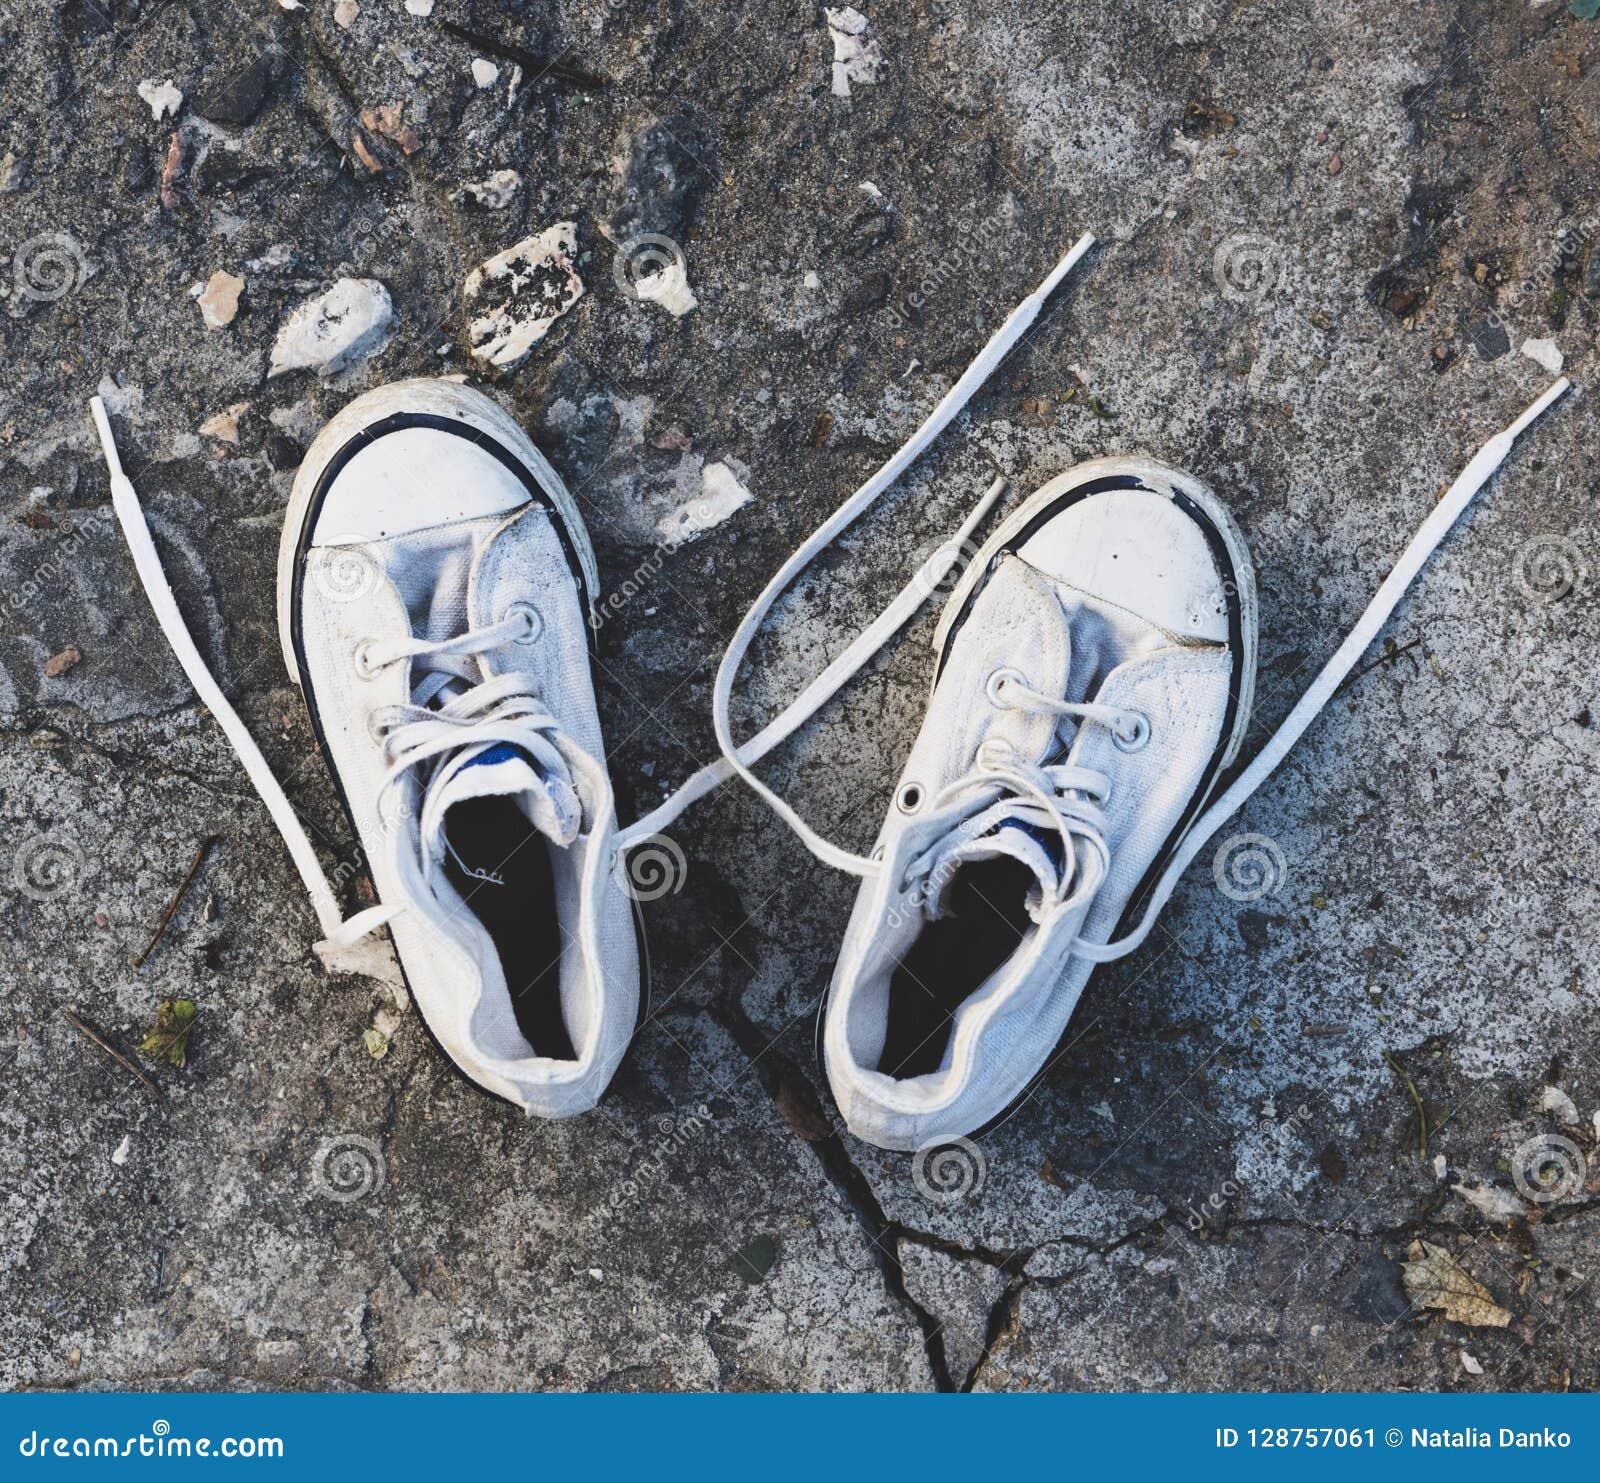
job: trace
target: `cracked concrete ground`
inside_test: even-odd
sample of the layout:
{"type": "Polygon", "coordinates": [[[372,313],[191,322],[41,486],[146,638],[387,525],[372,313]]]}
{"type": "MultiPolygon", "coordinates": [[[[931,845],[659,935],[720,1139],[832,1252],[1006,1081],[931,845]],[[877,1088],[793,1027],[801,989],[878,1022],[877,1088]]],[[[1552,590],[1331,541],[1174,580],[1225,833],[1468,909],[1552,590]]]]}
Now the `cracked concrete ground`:
{"type": "MultiPolygon", "coordinates": [[[[1522,0],[1184,0],[862,2],[883,59],[837,97],[823,9],[791,0],[441,0],[422,18],[395,1],[59,0],[0,6],[0,888],[0,1383],[9,1387],[1561,1389],[1600,1382],[1597,947],[1595,335],[1600,294],[1600,24],[1522,0]],[[102,386],[195,634],[334,864],[352,844],[277,649],[271,594],[278,525],[301,448],[355,391],[405,374],[469,374],[524,420],[578,495],[619,612],[601,632],[602,702],[624,817],[637,817],[712,753],[708,685],[726,636],[780,558],[899,443],[1006,313],[1085,228],[1104,241],[1004,371],[890,500],[781,605],[746,684],[745,729],[836,653],[1001,470],[1024,491],[1090,455],[1140,449],[1207,478],[1249,536],[1263,603],[1257,746],[1339,641],[1432,501],[1473,450],[1550,380],[1523,345],[1551,340],[1580,388],[1481,496],[1353,681],[1229,831],[1264,836],[1274,891],[1253,901],[1206,852],[1142,952],[1097,974],[1043,1086],[981,1149],[961,1199],[930,1200],[911,1163],[840,1135],[810,1054],[811,1023],[852,895],[750,797],[726,788],[674,828],[688,869],[648,911],[655,1008],[607,1102],[576,1123],[530,1123],[465,1086],[381,979],[323,973],[301,885],[229,749],[164,647],[116,531],[84,404],[102,386]],[[471,356],[460,290],[475,264],[558,221],[575,221],[584,297],[514,371],[488,374],[471,356]],[[265,376],[285,316],[342,276],[383,282],[395,306],[393,339],[340,377],[265,376]],[[176,996],[199,1004],[186,1067],[153,1066],[164,1105],[62,1018],[71,1008],[126,1049],[176,996]],[[1420,1303],[1402,1267],[1416,1240],[1446,1249],[1508,1316],[1469,1328],[1420,1303]],[[662,560],[653,531],[725,461],[755,499],[662,560]],[[680,318],[630,288],[641,234],[677,243],[699,306],[680,318]],[[246,280],[238,317],[209,330],[190,295],[220,270],[246,280]],[[219,838],[149,960],[131,967],[207,836],[219,838]],[[522,183],[498,209],[461,191],[506,169],[522,183]],[[172,82],[186,101],[159,121],[138,85],[172,82]],[[236,405],[237,443],[199,430],[236,405]]],[[[868,846],[926,694],[932,613],[766,769],[829,836],[868,846]]]]}

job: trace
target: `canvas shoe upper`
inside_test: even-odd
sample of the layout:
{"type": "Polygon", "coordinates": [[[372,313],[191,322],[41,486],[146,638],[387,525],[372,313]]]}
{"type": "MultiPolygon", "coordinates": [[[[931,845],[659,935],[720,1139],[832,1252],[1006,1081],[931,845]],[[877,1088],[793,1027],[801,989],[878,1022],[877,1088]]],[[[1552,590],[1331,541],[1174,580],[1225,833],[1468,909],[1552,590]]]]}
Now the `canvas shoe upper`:
{"type": "Polygon", "coordinates": [[[1095,964],[1078,947],[1107,943],[1133,897],[1197,814],[1247,726],[1256,647],[1253,580],[1242,540],[1210,493],[1187,477],[1142,460],[1103,460],[1066,474],[1029,499],[978,554],[946,609],[933,694],[873,854],[883,867],[864,883],[847,929],[827,1002],[821,1042],[831,1087],[851,1130],[882,1146],[912,1149],[972,1132],[996,1119],[1030,1085],[1050,1055],[1095,964]]]}
{"type": "Polygon", "coordinates": [[[632,909],[615,864],[615,812],[588,661],[594,561],[582,523],[559,478],[516,425],[489,399],[454,382],[414,381],[387,386],[354,400],[316,438],[297,475],[280,548],[277,608],[286,663],[302,690],[381,904],[344,921],[300,824],[248,738],[229,733],[290,844],[331,942],[343,945],[386,923],[415,1001],[432,1034],[471,1080],[531,1112],[559,1118],[594,1106],[623,1056],[639,1015],[641,970],[632,909]]]}

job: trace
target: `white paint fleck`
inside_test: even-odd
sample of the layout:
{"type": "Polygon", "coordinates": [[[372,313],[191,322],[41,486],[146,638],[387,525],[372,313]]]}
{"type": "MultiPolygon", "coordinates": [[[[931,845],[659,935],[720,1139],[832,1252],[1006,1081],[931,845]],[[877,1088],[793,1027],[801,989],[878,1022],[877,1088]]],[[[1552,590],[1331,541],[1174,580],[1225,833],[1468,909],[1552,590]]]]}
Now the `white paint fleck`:
{"type": "Polygon", "coordinates": [[[147,80],[140,83],[137,88],[138,95],[151,109],[153,117],[157,122],[166,117],[176,118],[184,100],[184,94],[169,80],[158,85],[154,80],[147,80]]]}
{"type": "Polygon", "coordinates": [[[803,277],[803,286],[809,290],[821,289],[822,283],[820,276],[813,270],[808,270],[803,277]]]}
{"type": "Polygon", "coordinates": [[[487,89],[495,85],[500,75],[500,69],[495,63],[483,58],[475,58],[470,65],[475,85],[480,89],[487,89]]]}
{"type": "Polygon", "coordinates": [[[1492,1186],[1469,1187],[1458,1183],[1451,1186],[1453,1190],[1492,1221],[1505,1222],[1525,1214],[1524,1205],[1514,1194],[1492,1186]]]}
{"type": "Polygon", "coordinates": [[[269,379],[297,369],[313,369],[324,378],[378,352],[387,341],[393,317],[392,301],[386,288],[374,279],[340,279],[325,293],[295,308],[281,328],[272,351],[269,379]]]}
{"type": "Polygon", "coordinates": [[[827,24],[833,46],[832,91],[836,97],[850,98],[852,83],[877,84],[885,63],[880,46],[872,34],[869,20],[855,8],[846,6],[842,8],[827,8],[825,12],[827,24]]]}
{"type": "Polygon", "coordinates": [[[1564,366],[1564,356],[1553,339],[1547,338],[1527,339],[1521,347],[1521,353],[1534,361],[1552,375],[1559,375],[1564,366]]]}
{"type": "Polygon", "coordinates": [[[511,169],[501,169],[480,181],[463,183],[452,195],[452,199],[460,202],[469,196],[486,209],[499,210],[507,206],[522,185],[524,179],[518,171],[511,169]]]}
{"type": "Polygon", "coordinates": [[[1579,1127],[1579,1112],[1572,1098],[1559,1088],[1547,1085],[1542,1090],[1539,1103],[1541,1111],[1554,1116],[1563,1126],[1579,1127]]]}
{"type": "Polygon", "coordinates": [[[1436,1178],[1443,1179],[1446,1175],[1448,1168],[1448,1164],[1446,1158],[1443,1154],[1437,1154],[1433,1161],[1433,1165],[1436,1178]]]}
{"type": "Polygon", "coordinates": [[[670,263],[655,274],[637,281],[633,286],[639,299],[655,303],[665,308],[675,317],[682,317],[697,307],[698,300],[688,283],[686,264],[682,257],[675,257],[670,263]]]}
{"type": "Polygon", "coordinates": [[[418,17],[425,18],[432,15],[434,8],[434,0],[405,0],[405,8],[409,14],[418,17]]]}
{"type": "Polygon", "coordinates": [[[884,196],[879,187],[871,181],[861,181],[858,188],[861,192],[878,201],[884,200],[884,196]]]}
{"type": "Polygon", "coordinates": [[[1483,1375],[1483,1368],[1480,1362],[1472,1355],[1463,1349],[1460,1353],[1461,1366],[1466,1373],[1473,1375],[1483,1375]]]}
{"type": "Polygon", "coordinates": [[[333,12],[334,20],[340,27],[348,30],[353,26],[360,13],[360,5],[357,0],[338,0],[333,12]]]}
{"type": "Polygon", "coordinates": [[[694,540],[721,523],[754,498],[729,463],[719,462],[704,466],[700,494],[657,522],[656,531],[663,545],[678,546],[694,540]]]}
{"type": "Polygon", "coordinates": [[[125,1134],[110,1156],[110,1160],[112,1164],[119,1167],[125,1165],[131,1152],[131,1135],[125,1134]]]}
{"type": "Polygon", "coordinates": [[[368,978],[383,984],[396,995],[405,994],[404,981],[393,948],[386,936],[370,935],[350,946],[337,946],[324,940],[314,944],[314,952],[328,974],[350,974],[368,978]]]}
{"type": "Polygon", "coordinates": [[[502,369],[517,365],[582,296],[585,288],[571,261],[576,251],[576,228],[574,222],[562,222],[522,241],[475,268],[467,279],[463,293],[469,314],[469,337],[474,358],[502,369]]]}

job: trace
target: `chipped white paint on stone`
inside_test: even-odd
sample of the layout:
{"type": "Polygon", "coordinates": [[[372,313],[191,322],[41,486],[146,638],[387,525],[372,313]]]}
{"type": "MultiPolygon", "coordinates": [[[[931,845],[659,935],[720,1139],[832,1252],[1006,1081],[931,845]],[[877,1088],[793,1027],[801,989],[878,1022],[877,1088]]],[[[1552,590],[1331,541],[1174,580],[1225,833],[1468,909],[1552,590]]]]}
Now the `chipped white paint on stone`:
{"type": "Polygon", "coordinates": [[[475,58],[471,64],[471,71],[476,86],[481,90],[494,86],[500,75],[500,68],[494,63],[484,58],[475,58]]]}
{"type": "Polygon", "coordinates": [[[273,348],[269,378],[299,369],[311,369],[324,378],[378,352],[386,342],[394,313],[388,290],[376,280],[339,279],[327,292],[299,306],[282,325],[273,348]]]}
{"type": "Polygon", "coordinates": [[[1525,1213],[1523,1202],[1511,1193],[1492,1186],[1471,1187],[1458,1183],[1451,1186],[1453,1190],[1491,1220],[1504,1223],[1525,1213]]]}
{"type": "Polygon", "coordinates": [[[1579,1112],[1572,1098],[1560,1088],[1547,1085],[1542,1090],[1539,1103],[1541,1111],[1553,1116],[1564,1126],[1575,1127],[1579,1125],[1579,1112]]]}
{"type": "Polygon", "coordinates": [[[408,13],[414,16],[424,18],[431,16],[434,9],[434,0],[405,0],[405,7],[408,13]]]}
{"type": "Polygon", "coordinates": [[[727,519],[754,498],[729,463],[717,462],[704,467],[700,494],[657,522],[656,532],[664,544],[680,545],[696,539],[727,519]]]}
{"type": "Polygon", "coordinates": [[[1521,353],[1536,362],[1551,375],[1559,375],[1564,365],[1564,356],[1554,340],[1549,338],[1530,338],[1521,346],[1521,353]]]}
{"type": "Polygon", "coordinates": [[[354,24],[360,13],[360,5],[357,0],[338,0],[333,12],[335,22],[344,29],[350,29],[354,24]]]}
{"type": "Polygon", "coordinates": [[[546,336],[553,324],[581,298],[585,289],[571,261],[576,249],[575,223],[563,221],[485,261],[468,276],[464,292],[469,317],[469,337],[474,358],[500,368],[515,366],[546,336]]]}
{"type": "Polygon", "coordinates": [[[137,88],[138,95],[151,109],[153,117],[157,122],[166,117],[176,118],[184,100],[184,94],[169,80],[159,84],[152,80],[142,81],[137,88]]]}
{"type": "Polygon", "coordinates": [[[637,298],[655,303],[665,308],[676,317],[682,317],[697,307],[698,301],[687,280],[686,262],[678,256],[658,273],[635,282],[634,287],[637,298]]]}
{"type": "Polygon", "coordinates": [[[852,83],[877,84],[885,64],[882,52],[866,16],[852,7],[826,9],[826,20],[833,46],[832,91],[836,97],[850,98],[852,83]]]}
{"type": "Polygon", "coordinates": [[[480,181],[466,182],[451,195],[453,199],[460,201],[469,197],[487,209],[499,210],[507,206],[522,185],[523,179],[518,171],[511,169],[501,169],[480,181]]]}
{"type": "Polygon", "coordinates": [[[111,1155],[110,1160],[113,1165],[120,1167],[126,1164],[131,1151],[131,1135],[125,1134],[111,1155]]]}

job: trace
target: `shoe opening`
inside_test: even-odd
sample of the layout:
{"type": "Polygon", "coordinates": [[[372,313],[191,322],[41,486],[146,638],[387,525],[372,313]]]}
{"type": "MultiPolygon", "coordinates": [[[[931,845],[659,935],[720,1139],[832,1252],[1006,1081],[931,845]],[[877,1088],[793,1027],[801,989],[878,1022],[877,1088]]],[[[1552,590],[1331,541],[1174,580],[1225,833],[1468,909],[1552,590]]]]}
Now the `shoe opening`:
{"type": "Polygon", "coordinates": [[[558,1060],[576,1060],[576,1053],[563,1010],[561,994],[562,933],[559,924],[551,842],[532,825],[512,796],[485,796],[461,800],[450,808],[445,829],[444,869],[448,880],[488,934],[498,954],[518,1028],[537,1056],[558,1060]]]}
{"type": "Polygon", "coordinates": [[[878,1071],[901,1080],[937,1072],[945,1059],[957,1010],[1011,957],[1033,926],[1026,909],[1027,893],[1039,890],[1036,876],[1028,867],[1015,859],[1001,857],[964,863],[948,885],[940,917],[927,923],[891,975],[886,1034],[878,1071]]]}

